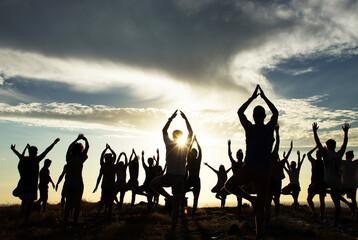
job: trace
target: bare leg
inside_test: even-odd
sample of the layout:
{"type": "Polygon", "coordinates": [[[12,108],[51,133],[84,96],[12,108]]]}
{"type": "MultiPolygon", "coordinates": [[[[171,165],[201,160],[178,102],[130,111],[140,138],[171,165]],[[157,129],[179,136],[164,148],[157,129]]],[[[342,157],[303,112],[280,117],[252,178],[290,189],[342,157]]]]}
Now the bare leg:
{"type": "Polygon", "coordinates": [[[325,209],[325,202],[324,197],[325,199],[325,194],[319,194],[320,202],[320,217],[323,218],[325,209]]]}
{"type": "MultiPolygon", "coordinates": [[[[313,201],[313,197],[316,195],[313,193],[308,193],[307,201],[311,211],[311,216],[314,217],[315,215],[315,210],[313,201]]],[[[320,197],[321,199],[321,194],[320,197]]],[[[322,207],[322,202],[321,205],[322,207]]]]}

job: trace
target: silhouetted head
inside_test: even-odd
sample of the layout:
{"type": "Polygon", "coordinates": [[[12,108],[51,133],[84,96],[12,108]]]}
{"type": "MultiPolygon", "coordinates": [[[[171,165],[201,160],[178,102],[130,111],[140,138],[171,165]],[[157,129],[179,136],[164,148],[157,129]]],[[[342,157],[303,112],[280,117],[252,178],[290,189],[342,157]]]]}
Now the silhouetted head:
{"type": "Polygon", "coordinates": [[[31,157],[36,157],[37,155],[38,150],[37,147],[33,146],[30,146],[28,150],[30,158],[31,157]]]}
{"type": "Polygon", "coordinates": [[[46,159],[44,162],[44,166],[48,168],[49,168],[52,162],[50,159],[46,159]]]}
{"type": "Polygon", "coordinates": [[[316,152],[316,158],[317,160],[322,158],[321,152],[318,150],[316,152]]]}
{"type": "Polygon", "coordinates": [[[154,161],[153,158],[149,157],[151,158],[148,158],[148,161],[147,159],[149,166],[153,166],[154,161]]]}
{"type": "Polygon", "coordinates": [[[219,172],[225,172],[225,168],[224,165],[220,165],[219,168],[219,172]]]}
{"type": "Polygon", "coordinates": [[[240,149],[236,152],[236,156],[239,162],[240,161],[241,162],[243,158],[243,153],[241,149],[240,149]]]}
{"type": "Polygon", "coordinates": [[[346,160],[351,161],[353,160],[354,156],[354,154],[352,150],[349,151],[348,150],[345,154],[346,156],[346,160]]]}
{"type": "Polygon", "coordinates": [[[72,149],[72,153],[75,154],[79,154],[83,152],[84,148],[83,144],[81,143],[75,143],[72,149]]]}
{"type": "Polygon", "coordinates": [[[290,165],[290,169],[293,170],[297,169],[296,168],[296,162],[294,161],[292,161],[290,165]]]}
{"type": "Polygon", "coordinates": [[[265,109],[261,106],[259,105],[255,107],[253,111],[253,116],[255,123],[259,123],[263,122],[266,116],[265,109]]]}
{"type": "Polygon", "coordinates": [[[192,148],[190,152],[190,157],[192,158],[196,158],[197,156],[197,150],[194,148],[192,148]]]}
{"type": "Polygon", "coordinates": [[[104,160],[106,164],[110,164],[114,162],[113,155],[110,153],[106,153],[104,156],[104,160]]]}
{"type": "Polygon", "coordinates": [[[124,167],[124,163],[125,162],[122,161],[118,162],[118,167],[119,169],[123,169],[124,167]]]}
{"type": "Polygon", "coordinates": [[[335,151],[336,145],[336,141],[332,139],[330,139],[326,141],[326,146],[329,151],[335,151]]]}
{"type": "Polygon", "coordinates": [[[173,138],[173,139],[175,142],[183,135],[182,131],[178,130],[174,130],[172,134],[173,138]]]}

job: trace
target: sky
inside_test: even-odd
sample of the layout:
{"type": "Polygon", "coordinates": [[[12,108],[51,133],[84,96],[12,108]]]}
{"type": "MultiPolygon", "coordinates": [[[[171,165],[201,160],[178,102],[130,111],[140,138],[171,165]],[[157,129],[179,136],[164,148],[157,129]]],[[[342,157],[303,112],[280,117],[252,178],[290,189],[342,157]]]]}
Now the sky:
{"type": "MultiPolygon", "coordinates": [[[[297,160],[296,151],[306,152],[315,146],[312,133],[312,122],[318,122],[320,140],[336,139],[339,147],[343,140],[342,123],[350,123],[348,150],[358,150],[358,94],[358,14],[358,1],[351,0],[273,1],[195,0],[104,1],[94,0],[90,1],[0,0],[0,204],[11,204],[21,202],[10,194],[20,178],[17,169],[18,159],[9,148],[12,143],[21,152],[27,143],[37,146],[41,152],[57,138],[62,139],[47,156],[53,161],[50,170],[55,183],[65,163],[65,154],[70,143],[82,132],[90,142],[89,159],[84,163],[83,174],[85,184],[84,199],[98,202],[101,193],[92,194],[99,171],[99,157],[108,142],[117,153],[130,153],[133,147],[139,155],[144,149],[146,158],[153,155],[159,147],[162,166],[165,161],[165,150],[161,130],[172,113],[177,109],[184,111],[203,150],[203,161],[218,169],[220,164],[231,167],[227,152],[227,140],[231,139],[234,154],[239,147],[245,151],[244,131],[237,118],[237,110],[251,95],[256,85],[260,84],[266,95],[278,107],[281,141],[280,154],[287,150],[290,141],[294,140],[294,150],[289,161],[297,160]]],[[[202,187],[199,205],[221,204],[210,191],[217,181],[215,173],[202,164],[201,173],[202,187]]],[[[300,202],[305,203],[310,177],[310,164],[306,159],[302,166],[300,202]]],[[[252,107],[259,104],[265,106],[269,118],[271,112],[259,97],[245,113],[252,121],[252,107]]],[[[183,120],[179,115],[173,122],[169,130],[179,129],[186,130],[183,120]]],[[[49,202],[56,203],[60,201],[60,192],[49,189],[49,202]]],[[[144,170],[140,169],[140,183],[144,181],[144,170]]],[[[229,195],[228,204],[235,204],[235,198],[229,195]]],[[[289,184],[286,176],[282,185],[289,184]]],[[[146,200],[138,196],[138,201],[146,200]]],[[[292,201],[289,197],[282,200],[292,201]]]]}

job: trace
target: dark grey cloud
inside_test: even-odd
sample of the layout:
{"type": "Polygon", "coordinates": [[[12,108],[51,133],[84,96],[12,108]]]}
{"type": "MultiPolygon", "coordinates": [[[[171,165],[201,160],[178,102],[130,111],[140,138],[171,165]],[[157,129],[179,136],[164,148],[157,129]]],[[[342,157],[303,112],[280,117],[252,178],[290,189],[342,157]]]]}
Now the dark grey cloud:
{"type": "Polygon", "coordinates": [[[253,48],[279,32],[288,31],[298,22],[295,16],[281,17],[274,12],[280,9],[291,8],[278,1],[272,1],[268,3],[257,1],[240,3],[240,1],[209,1],[200,5],[191,6],[189,1],[161,1],[157,0],[147,1],[134,0],[128,1],[119,0],[97,1],[74,1],[70,0],[58,1],[23,1],[5,0],[0,3],[0,26],[1,32],[0,47],[37,52],[45,55],[65,58],[70,57],[110,60],[151,69],[160,69],[180,79],[200,83],[210,83],[237,87],[225,73],[229,63],[234,54],[240,51],[253,48]]]}

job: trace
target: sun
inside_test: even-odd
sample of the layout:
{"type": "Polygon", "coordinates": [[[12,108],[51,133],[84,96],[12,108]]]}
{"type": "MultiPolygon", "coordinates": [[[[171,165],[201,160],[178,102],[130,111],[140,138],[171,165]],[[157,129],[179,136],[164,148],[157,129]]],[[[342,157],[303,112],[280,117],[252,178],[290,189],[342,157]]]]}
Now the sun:
{"type": "Polygon", "coordinates": [[[178,146],[184,146],[186,142],[186,140],[185,136],[181,136],[177,139],[177,143],[180,145],[178,146]]]}

